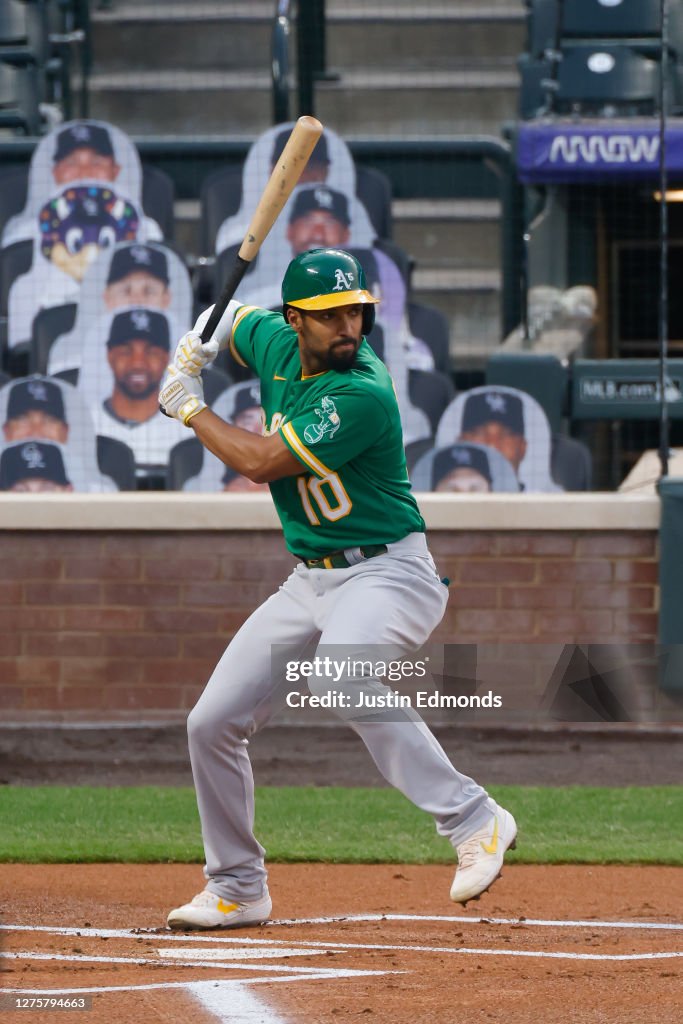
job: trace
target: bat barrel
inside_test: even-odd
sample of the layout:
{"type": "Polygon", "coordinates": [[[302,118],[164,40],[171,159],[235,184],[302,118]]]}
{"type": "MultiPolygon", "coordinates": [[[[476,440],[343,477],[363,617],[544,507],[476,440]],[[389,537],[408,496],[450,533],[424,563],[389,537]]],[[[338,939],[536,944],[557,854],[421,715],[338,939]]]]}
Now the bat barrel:
{"type": "Polygon", "coordinates": [[[308,114],[298,119],[262,193],[233,267],[211,315],[201,335],[202,343],[207,342],[215,331],[228,304],[233,297],[249,265],[255,258],[260,248],[300,178],[323,130],[321,122],[308,114]]]}

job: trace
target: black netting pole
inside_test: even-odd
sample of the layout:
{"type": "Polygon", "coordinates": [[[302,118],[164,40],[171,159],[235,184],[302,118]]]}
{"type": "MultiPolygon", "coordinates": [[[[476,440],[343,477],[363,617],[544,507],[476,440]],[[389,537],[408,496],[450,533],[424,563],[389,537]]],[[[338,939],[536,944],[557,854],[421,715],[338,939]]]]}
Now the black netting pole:
{"type": "Polygon", "coordinates": [[[667,156],[666,139],[667,117],[667,86],[669,57],[668,8],[668,0],[661,0],[661,56],[660,67],[659,174],[660,211],[659,228],[660,284],[658,323],[659,347],[660,426],[659,447],[660,473],[662,477],[668,476],[669,451],[669,420],[667,394],[668,320],[668,251],[667,156]]]}

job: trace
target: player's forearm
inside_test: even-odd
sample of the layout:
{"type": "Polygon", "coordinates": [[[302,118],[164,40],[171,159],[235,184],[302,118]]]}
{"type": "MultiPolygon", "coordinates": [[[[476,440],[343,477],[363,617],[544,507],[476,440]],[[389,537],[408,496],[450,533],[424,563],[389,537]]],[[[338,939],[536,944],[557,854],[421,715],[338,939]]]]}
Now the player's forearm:
{"type": "Polygon", "coordinates": [[[190,424],[202,444],[226,465],[255,483],[268,483],[274,480],[303,472],[303,468],[287,448],[279,435],[261,436],[229,424],[206,407],[191,419],[190,424]]]}

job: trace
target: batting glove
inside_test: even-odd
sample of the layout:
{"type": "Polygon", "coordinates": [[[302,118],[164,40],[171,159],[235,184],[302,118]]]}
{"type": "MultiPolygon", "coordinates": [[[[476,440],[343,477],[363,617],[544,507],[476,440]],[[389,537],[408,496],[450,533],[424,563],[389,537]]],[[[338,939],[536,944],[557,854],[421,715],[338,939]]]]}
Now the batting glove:
{"type": "Polygon", "coordinates": [[[178,344],[172,362],[173,366],[181,373],[188,377],[199,378],[202,369],[214,360],[219,351],[217,342],[211,341],[203,346],[200,333],[193,330],[183,335],[178,344]]]}
{"type": "Polygon", "coordinates": [[[159,403],[162,410],[167,416],[175,418],[182,422],[185,426],[189,426],[191,419],[208,406],[204,401],[201,377],[190,377],[180,372],[172,363],[169,365],[162,381],[159,396],[159,403]]]}
{"type": "Polygon", "coordinates": [[[173,358],[173,363],[180,372],[196,378],[205,366],[214,361],[218,353],[229,346],[235,313],[241,304],[235,300],[231,300],[219,322],[218,326],[209,341],[202,345],[200,336],[215,306],[209,307],[200,314],[193,328],[180,339],[173,358]]]}

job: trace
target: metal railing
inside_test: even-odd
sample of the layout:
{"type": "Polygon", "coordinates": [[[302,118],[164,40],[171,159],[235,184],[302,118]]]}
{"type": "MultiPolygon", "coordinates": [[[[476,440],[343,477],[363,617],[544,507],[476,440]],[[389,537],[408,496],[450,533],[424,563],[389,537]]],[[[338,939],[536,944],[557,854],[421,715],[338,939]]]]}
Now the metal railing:
{"type": "Polygon", "coordinates": [[[273,117],[274,123],[290,121],[290,74],[289,45],[291,22],[291,0],[277,0],[271,39],[271,62],[273,86],[273,117]]]}

